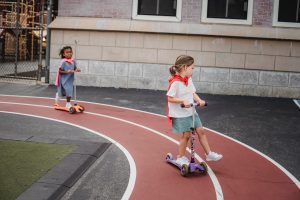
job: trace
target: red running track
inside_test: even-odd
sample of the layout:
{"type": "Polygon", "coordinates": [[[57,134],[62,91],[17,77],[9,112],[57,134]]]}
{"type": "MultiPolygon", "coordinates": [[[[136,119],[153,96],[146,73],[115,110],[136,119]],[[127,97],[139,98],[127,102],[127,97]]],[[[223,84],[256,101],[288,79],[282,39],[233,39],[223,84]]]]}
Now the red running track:
{"type": "MultiPolygon", "coordinates": [[[[150,128],[178,141],[179,135],[171,134],[171,127],[166,123],[166,119],[160,116],[128,109],[98,104],[88,103],[82,103],[86,109],[86,113],[72,115],[66,112],[58,111],[48,107],[37,107],[33,105],[50,106],[53,104],[53,100],[45,98],[6,96],[0,96],[0,111],[21,113],[56,119],[70,123],[76,124],[101,133],[111,138],[119,143],[127,149],[134,159],[136,167],[136,178],[134,188],[132,193],[130,199],[179,199],[194,198],[208,200],[213,199],[248,200],[252,199],[293,200],[300,200],[299,180],[294,179],[294,182],[281,170],[267,159],[242,145],[224,137],[207,130],[207,135],[212,149],[223,154],[224,158],[220,161],[216,162],[209,162],[208,164],[212,169],[221,187],[221,195],[216,195],[214,184],[210,176],[193,175],[186,178],[181,177],[179,170],[165,162],[165,157],[167,152],[171,152],[176,155],[177,151],[177,145],[169,140],[153,132],[140,126],[144,126],[150,128]],[[104,116],[105,115],[129,121],[138,124],[139,126],[110,118],[104,116]]],[[[197,144],[196,149],[198,154],[204,157],[202,149],[197,144]]]]}

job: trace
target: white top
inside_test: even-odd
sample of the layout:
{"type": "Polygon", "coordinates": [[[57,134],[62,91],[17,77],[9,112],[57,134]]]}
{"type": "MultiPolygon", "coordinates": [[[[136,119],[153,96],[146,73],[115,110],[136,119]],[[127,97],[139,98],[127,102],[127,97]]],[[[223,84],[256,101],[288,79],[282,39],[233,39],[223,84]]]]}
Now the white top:
{"type": "MultiPolygon", "coordinates": [[[[183,100],[187,100],[188,102],[193,103],[194,102],[193,98],[193,94],[197,91],[196,90],[193,83],[191,78],[189,78],[188,85],[186,87],[182,81],[177,81],[173,82],[169,90],[166,95],[172,97],[179,98],[183,100]]],[[[179,118],[185,117],[192,116],[192,108],[183,108],[182,109],[181,104],[176,103],[172,103],[168,102],[169,111],[169,115],[170,117],[179,118]]]]}

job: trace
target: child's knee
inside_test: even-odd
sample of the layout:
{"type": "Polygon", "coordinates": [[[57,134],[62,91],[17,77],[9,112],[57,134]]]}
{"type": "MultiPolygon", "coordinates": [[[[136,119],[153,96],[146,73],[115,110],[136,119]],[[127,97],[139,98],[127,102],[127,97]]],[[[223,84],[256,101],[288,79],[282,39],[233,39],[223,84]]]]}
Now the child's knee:
{"type": "Polygon", "coordinates": [[[189,140],[189,139],[191,135],[191,133],[189,132],[184,132],[182,137],[187,140],[189,140]]]}
{"type": "Polygon", "coordinates": [[[205,132],[203,127],[200,127],[196,129],[197,134],[200,136],[205,135],[205,132]]]}

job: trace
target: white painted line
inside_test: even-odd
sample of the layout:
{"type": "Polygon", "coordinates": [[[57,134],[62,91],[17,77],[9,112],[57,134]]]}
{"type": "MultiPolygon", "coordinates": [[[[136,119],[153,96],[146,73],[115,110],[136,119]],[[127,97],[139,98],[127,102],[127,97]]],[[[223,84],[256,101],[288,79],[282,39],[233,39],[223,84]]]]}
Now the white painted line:
{"type": "Polygon", "coordinates": [[[299,105],[300,100],[293,99],[295,100],[293,100],[294,102],[298,107],[299,109],[300,107],[300,103],[299,105]],[[299,102],[298,103],[298,101],[299,101],[299,102]]]}
{"type": "Polygon", "coordinates": [[[45,117],[29,114],[20,113],[16,112],[2,111],[0,110],[1,113],[6,113],[20,115],[38,118],[49,120],[66,124],[82,129],[100,136],[106,139],[118,147],[125,155],[129,163],[130,169],[130,174],[128,184],[126,189],[122,197],[122,200],[127,200],[129,199],[131,195],[135,184],[136,178],[136,166],[133,158],[126,148],[124,148],[121,144],[109,137],[105,135],[85,127],[75,124],[51,118],[45,117]]]}
{"type": "MultiPolygon", "coordinates": [[[[172,138],[162,133],[150,128],[133,122],[119,118],[114,117],[106,115],[96,113],[88,112],[84,111],[86,112],[83,113],[88,114],[103,117],[119,121],[133,125],[149,131],[158,135],[178,145],[179,145],[179,142],[172,138]]],[[[216,194],[216,199],[219,200],[223,200],[223,194],[221,186],[216,176],[210,167],[207,164],[208,169],[208,173],[212,181],[216,194]]],[[[53,107],[49,106],[40,105],[30,104],[19,103],[11,102],[0,102],[0,103],[7,104],[21,105],[39,107],[49,108],[53,109],[53,107]]],[[[199,155],[195,153],[195,157],[199,162],[203,162],[203,160],[199,155]]],[[[192,151],[188,148],[186,149],[190,152],[192,151]]]]}

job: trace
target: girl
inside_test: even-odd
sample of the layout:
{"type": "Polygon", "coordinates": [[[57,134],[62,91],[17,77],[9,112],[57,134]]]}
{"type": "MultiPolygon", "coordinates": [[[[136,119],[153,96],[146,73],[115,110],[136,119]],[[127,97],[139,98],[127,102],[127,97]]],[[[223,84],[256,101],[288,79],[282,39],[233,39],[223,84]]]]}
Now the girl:
{"type": "Polygon", "coordinates": [[[80,72],[80,68],[77,68],[77,64],[75,60],[72,57],[73,53],[72,51],[72,47],[68,46],[64,46],[60,51],[59,55],[61,56],[62,60],[59,67],[57,74],[56,81],[55,85],[57,86],[57,91],[55,100],[55,104],[58,105],[59,97],[66,96],[67,103],[66,104],[66,108],[69,108],[68,109],[72,106],[70,102],[73,95],[74,72],[80,72]]]}
{"type": "MultiPolygon", "coordinates": [[[[174,133],[182,133],[179,145],[179,154],[176,161],[180,165],[189,163],[189,159],[185,157],[185,153],[188,142],[191,135],[192,119],[192,112],[191,103],[196,102],[201,106],[205,106],[205,101],[201,100],[197,94],[191,77],[193,72],[194,66],[194,60],[191,56],[181,55],[176,60],[175,65],[171,66],[169,70],[172,76],[169,80],[169,86],[167,94],[168,108],[169,109],[168,114],[169,119],[172,119],[172,129],[174,133]],[[181,104],[184,104],[185,108],[181,108],[181,104]]],[[[196,111],[195,114],[195,126],[197,135],[200,142],[206,154],[206,161],[215,161],[220,160],[223,156],[220,154],[211,151],[211,150],[200,119],[196,111]]]]}

